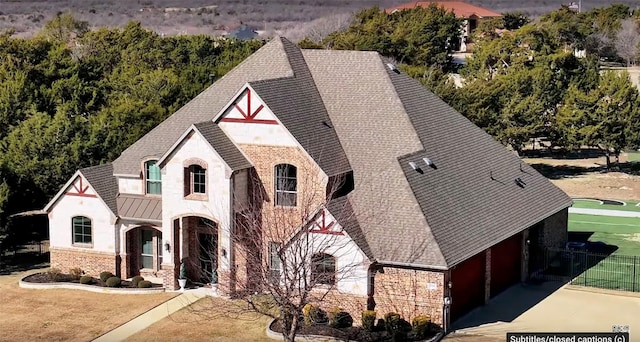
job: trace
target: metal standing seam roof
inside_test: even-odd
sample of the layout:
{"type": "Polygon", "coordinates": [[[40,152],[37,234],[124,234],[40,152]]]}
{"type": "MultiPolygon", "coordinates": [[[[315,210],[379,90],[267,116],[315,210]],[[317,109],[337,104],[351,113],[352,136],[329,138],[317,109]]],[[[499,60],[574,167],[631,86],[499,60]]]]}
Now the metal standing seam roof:
{"type": "Polygon", "coordinates": [[[80,173],[84,176],[100,197],[106,204],[113,213],[117,215],[117,211],[116,198],[118,194],[118,186],[117,181],[113,174],[113,165],[110,163],[100,165],[81,169],[80,168],[80,173]]]}
{"type": "Polygon", "coordinates": [[[127,219],[134,219],[156,221],[162,221],[162,201],[160,197],[153,197],[130,195],[120,195],[117,199],[118,216],[127,219]]]}
{"type": "Polygon", "coordinates": [[[207,122],[198,123],[194,125],[196,128],[233,171],[244,169],[252,167],[252,164],[247,160],[243,154],[222,130],[219,126],[211,121],[205,121],[207,122]]]}

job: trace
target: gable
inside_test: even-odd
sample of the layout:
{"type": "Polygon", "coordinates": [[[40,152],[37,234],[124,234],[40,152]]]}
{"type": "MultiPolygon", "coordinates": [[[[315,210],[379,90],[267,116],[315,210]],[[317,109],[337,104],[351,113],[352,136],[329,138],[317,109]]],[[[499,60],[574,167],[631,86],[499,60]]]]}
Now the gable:
{"type": "Polygon", "coordinates": [[[277,118],[273,112],[250,86],[245,86],[222,112],[217,120],[220,128],[237,144],[247,144],[297,147],[298,143],[277,118]]]}
{"type": "Polygon", "coordinates": [[[84,197],[97,198],[98,196],[96,191],[82,175],[78,175],[74,181],[66,188],[65,195],[68,196],[75,196],[84,197]]]}
{"type": "Polygon", "coordinates": [[[344,235],[342,228],[337,222],[334,216],[327,210],[323,209],[309,225],[308,230],[311,233],[321,234],[336,235],[344,235]]]}

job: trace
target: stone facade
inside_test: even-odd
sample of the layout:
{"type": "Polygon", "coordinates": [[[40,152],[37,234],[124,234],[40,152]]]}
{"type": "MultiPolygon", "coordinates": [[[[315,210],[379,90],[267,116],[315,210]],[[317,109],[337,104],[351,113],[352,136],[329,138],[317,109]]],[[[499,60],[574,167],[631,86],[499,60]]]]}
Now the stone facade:
{"type": "Polygon", "coordinates": [[[433,323],[443,325],[444,273],[440,272],[425,271],[419,270],[384,267],[384,273],[377,272],[375,275],[374,298],[376,305],[374,310],[378,312],[378,317],[382,317],[389,312],[396,312],[400,314],[402,318],[410,322],[417,315],[427,315],[431,317],[433,323]]]}
{"type": "Polygon", "coordinates": [[[72,268],[80,268],[88,275],[97,276],[104,271],[108,271],[117,274],[118,268],[116,254],[114,253],[98,252],[90,250],[84,250],[60,248],[50,247],[51,268],[59,268],[61,272],[66,273],[72,268]]]}

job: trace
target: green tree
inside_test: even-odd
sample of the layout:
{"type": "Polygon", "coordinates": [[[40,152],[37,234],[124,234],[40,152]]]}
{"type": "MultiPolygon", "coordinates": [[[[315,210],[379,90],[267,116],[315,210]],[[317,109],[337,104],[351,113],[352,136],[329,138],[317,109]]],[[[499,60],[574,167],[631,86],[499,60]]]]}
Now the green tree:
{"type": "Polygon", "coordinates": [[[71,13],[58,13],[54,18],[54,19],[46,23],[44,27],[39,34],[45,38],[54,40],[60,42],[68,42],[83,35],[89,31],[89,23],[85,21],[80,21],[75,19],[71,13]]]}

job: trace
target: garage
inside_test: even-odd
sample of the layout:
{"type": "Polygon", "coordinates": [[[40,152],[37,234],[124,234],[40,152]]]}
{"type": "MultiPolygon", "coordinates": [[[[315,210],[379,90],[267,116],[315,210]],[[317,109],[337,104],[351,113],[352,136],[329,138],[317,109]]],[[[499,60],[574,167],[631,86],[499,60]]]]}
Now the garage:
{"type": "Polygon", "coordinates": [[[471,310],[484,304],[485,290],[485,253],[482,252],[458,265],[451,271],[451,282],[452,286],[451,291],[451,305],[450,320],[453,322],[471,310]]]}
{"type": "Polygon", "coordinates": [[[519,283],[521,278],[522,243],[522,234],[519,233],[496,245],[491,248],[491,272],[490,295],[492,298],[513,285],[519,283]]]}

